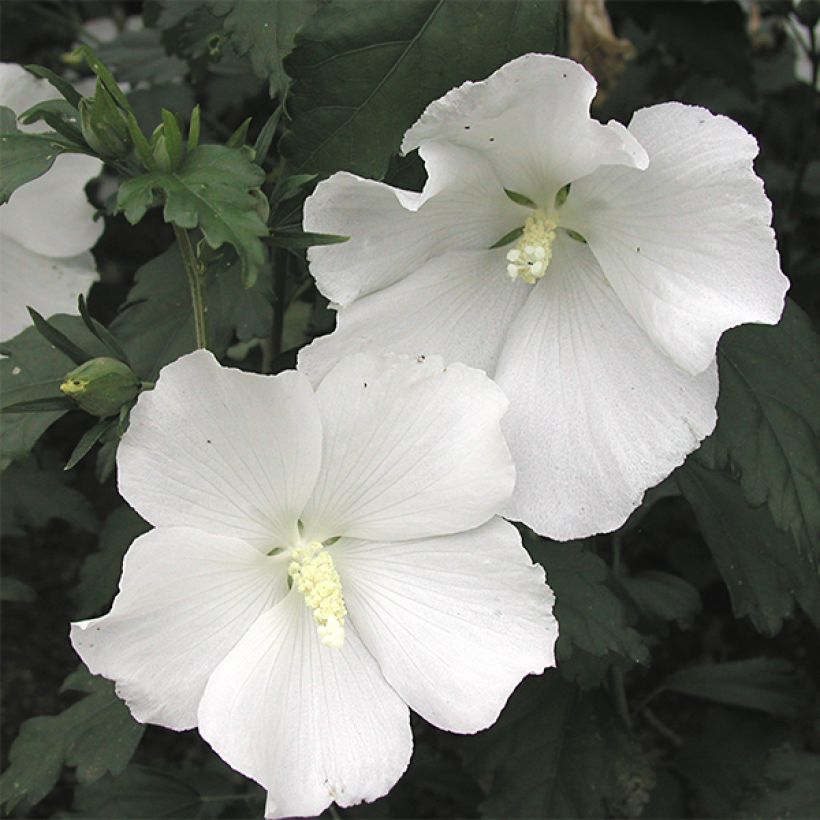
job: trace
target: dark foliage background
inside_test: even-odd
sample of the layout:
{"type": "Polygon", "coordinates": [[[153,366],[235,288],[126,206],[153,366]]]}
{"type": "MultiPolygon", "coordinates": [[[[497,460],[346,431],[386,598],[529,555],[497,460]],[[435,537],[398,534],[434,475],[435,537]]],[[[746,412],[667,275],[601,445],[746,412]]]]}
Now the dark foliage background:
{"type": "MultiPolygon", "coordinates": [[[[796,13],[790,2],[755,3],[751,15],[735,2],[615,2],[608,5],[616,36],[631,42],[634,54],[620,73],[593,48],[605,96],[593,113],[627,123],[634,109],[671,99],[697,104],[736,119],[760,140],[758,168],[774,206],[775,225],[792,301],[780,328],[738,328],[721,342],[721,423],[713,438],[660,486],[617,534],[560,545],[524,534],[534,558],[544,564],[558,600],[560,669],[522,683],[496,727],[474,737],[449,736],[416,720],[414,758],[406,775],[388,796],[374,804],[332,812],[340,817],[820,817],[820,599],[817,479],[818,345],[812,329],[820,317],[820,163],[817,90],[794,79],[795,46],[787,28],[800,19],[813,26],[819,5],[805,0],[796,13]]],[[[261,817],[262,790],[228,769],[193,732],[179,734],[134,724],[107,685],[80,672],[67,638],[69,621],[105,612],[116,589],[121,555],[144,524],[119,499],[112,479],[99,480],[114,454],[110,444],[67,473],[61,469],[91,420],[76,411],[59,417],[26,456],[5,467],[2,488],[2,694],[3,797],[10,817],[261,817]]],[[[527,49],[569,53],[562,3],[448,2],[439,19],[449,51],[436,42],[387,93],[385,106],[343,126],[335,142],[318,139],[333,125],[314,120],[311,101],[343,98],[355,73],[379,68],[339,62],[336,77],[313,70],[317,52],[341,48],[346,38],[391,37],[437,4],[321,2],[289,59],[250,43],[236,2],[5,2],[0,6],[2,60],[66,70],[63,57],[91,18],[143,15],[148,32],[93,46],[121,80],[140,86],[130,97],[148,134],[165,106],[187,118],[196,101],[203,105],[203,141],[224,142],[249,115],[251,145],[293,79],[272,147],[264,158],[273,232],[292,233],[311,181],[284,200],[276,182],[292,173],[327,174],[342,167],[419,189],[424,175],[417,160],[395,157],[400,136],[424,104],[463,79],[477,79],[527,49]],[[512,50],[496,48],[497,21],[514,10],[512,50]]],[[[173,233],[155,209],[134,227],[112,209],[111,190],[102,182],[91,193],[106,216],[106,230],[95,251],[102,277],[90,293],[90,312],[115,333],[146,376],[193,346],[184,279],[174,271],[173,233]]],[[[307,278],[303,249],[278,248],[251,290],[244,290],[229,259],[210,281],[216,349],[247,369],[276,371],[292,365],[299,345],[332,327],[333,317],[307,278]]]]}

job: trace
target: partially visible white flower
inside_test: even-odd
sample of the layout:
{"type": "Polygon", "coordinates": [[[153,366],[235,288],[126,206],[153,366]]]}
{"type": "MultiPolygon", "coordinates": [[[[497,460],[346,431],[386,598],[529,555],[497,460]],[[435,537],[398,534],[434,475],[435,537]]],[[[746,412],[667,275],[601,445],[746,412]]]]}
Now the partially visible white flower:
{"type": "MultiPolygon", "coordinates": [[[[78,295],[86,292],[96,278],[96,264],[89,250],[99,238],[104,227],[102,221],[93,221],[94,211],[85,194],[85,186],[103,169],[99,159],[82,155],[66,154],[57,157],[51,169],[42,176],[17,189],[6,204],[0,207],[0,340],[11,338],[31,323],[25,306],[30,305],[46,316],[61,312],[76,313],[78,295]]],[[[48,82],[36,78],[16,64],[0,63],[0,104],[20,114],[38,102],[60,97],[48,82]]],[[[29,126],[18,126],[22,131],[40,132],[49,130],[42,122],[29,126]]]]}
{"type": "Polygon", "coordinates": [[[557,628],[542,568],[532,565],[515,527],[494,516],[512,490],[515,472],[499,426],[508,401],[482,372],[458,364],[445,368],[440,359],[358,355],[342,360],[314,392],[305,376],[293,371],[266,377],[220,367],[210,354],[199,350],[164,368],[154,390],[141,395],[118,453],[119,491],[156,529],[137,539],[126,554],[119,593],[108,616],[72,625],[72,643],[91,671],[113,679],[136,719],[180,730],[194,727],[230,765],[262,784],[269,792],[266,817],[317,815],[333,801],[344,807],[385,794],[405,770],[412,748],[408,706],[439,728],[469,734],[493,724],[513,688],[526,675],[553,665],[557,628]]]}
{"type": "Polygon", "coordinates": [[[698,107],[669,103],[637,111],[629,126],[593,121],[589,112],[596,81],[577,62],[534,53],[512,61],[482,82],[468,82],[431,104],[403,139],[402,152],[420,151],[429,179],[420,195],[342,172],[321,183],[305,205],[304,230],[349,235],[351,241],[310,249],[310,266],[320,291],[339,308],[337,331],[300,352],[299,367],[316,381],[344,354],[373,345],[402,353],[433,353],[489,371],[511,400],[504,427],[517,469],[515,496],[504,514],[554,538],[567,539],[618,528],[640,502],[645,490],[662,480],[714,428],[717,391],[716,344],[724,330],[745,322],[776,323],[788,284],[780,269],[771,223],[771,206],[751,165],[758,149],[754,138],[731,120],[698,107]]]}

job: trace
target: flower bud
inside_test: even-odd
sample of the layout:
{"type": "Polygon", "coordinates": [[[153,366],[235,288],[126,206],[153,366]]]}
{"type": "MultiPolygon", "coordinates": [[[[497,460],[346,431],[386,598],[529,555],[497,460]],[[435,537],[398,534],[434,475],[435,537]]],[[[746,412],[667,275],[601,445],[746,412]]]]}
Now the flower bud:
{"type": "Polygon", "coordinates": [[[75,401],[80,408],[93,415],[100,417],[112,416],[118,413],[122,406],[133,400],[140,391],[140,381],[129,367],[119,360],[108,357],[100,357],[88,361],[68,373],[60,387],[61,392],[75,401]]]}
{"type": "Polygon", "coordinates": [[[90,147],[102,157],[108,158],[129,156],[132,148],[132,142],[125,117],[100,81],[98,80],[94,97],[81,99],[79,103],[80,125],[83,136],[90,147]]]}

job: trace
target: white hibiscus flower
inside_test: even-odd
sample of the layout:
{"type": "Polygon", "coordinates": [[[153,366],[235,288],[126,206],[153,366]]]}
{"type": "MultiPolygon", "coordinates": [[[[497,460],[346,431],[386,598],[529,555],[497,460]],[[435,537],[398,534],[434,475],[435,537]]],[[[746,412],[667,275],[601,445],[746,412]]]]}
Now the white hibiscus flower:
{"type": "Polygon", "coordinates": [[[444,369],[440,360],[356,355],[339,362],[314,393],[306,377],[293,371],[265,377],[221,367],[201,350],[165,367],[154,390],[141,396],[119,449],[119,491],[156,528],[134,541],[126,555],[119,593],[108,615],[72,626],[72,643],[91,671],[112,678],[137,719],[180,730],[195,727],[228,763],[268,788],[267,817],[319,814],[332,800],[343,806],[384,795],[405,770],[412,749],[408,706],[440,728],[469,734],[492,724],[521,677],[553,665],[557,629],[542,569],[531,562],[513,525],[493,516],[511,493],[515,473],[499,425],[508,400],[483,373],[459,364],[444,369]]]}
{"type": "MultiPolygon", "coordinates": [[[[47,317],[57,313],[76,313],[78,295],[86,293],[97,277],[95,260],[89,251],[99,238],[104,228],[102,220],[94,221],[94,211],[85,194],[85,187],[102,169],[102,161],[85,155],[65,154],[57,157],[51,169],[42,176],[17,189],[6,204],[0,207],[0,339],[5,340],[14,336],[31,323],[25,306],[31,306],[47,317]]],[[[35,78],[17,64],[0,63],[0,103],[18,115],[37,103],[60,97],[58,93],[48,82],[35,78]]],[[[17,124],[21,131],[40,132],[50,130],[42,122],[23,127],[17,124]]]]}
{"type": "Polygon", "coordinates": [[[617,528],[640,502],[644,491],[664,478],[714,427],[717,390],[716,345],[724,330],[745,322],[775,323],[781,314],[787,281],[780,271],[768,200],[751,164],[758,150],[755,140],[733,121],[698,107],[669,103],[637,111],[627,129],[615,121],[603,125],[588,116],[596,82],[579,64],[554,56],[528,55],[512,61],[483,82],[465,84],[431,104],[403,139],[402,152],[418,149],[429,177],[421,195],[341,172],[320,184],[305,206],[304,229],[350,236],[347,243],[312,248],[308,257],[319,288],[339,309],[337,330],[301,352],[298,367],[318,380],[343,354],[372,345],[401,353],[436,353],[489,371],[512,403],[503,425],[518,470],[515,494],[506,514],[553,538],[568,539],[617,528]]]}

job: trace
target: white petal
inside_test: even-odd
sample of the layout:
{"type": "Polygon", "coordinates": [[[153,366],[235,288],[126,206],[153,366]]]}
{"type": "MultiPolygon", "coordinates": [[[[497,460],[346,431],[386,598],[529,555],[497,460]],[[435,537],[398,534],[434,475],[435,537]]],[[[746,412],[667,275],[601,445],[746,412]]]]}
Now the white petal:
{"type": "Polygon", "coordinates": [[[617,529],[640,502],[645,490],[663,480],[713,428],[718,384],[715,364],[695,377],[680,370],[656,348],[623,307],[586,246],[559,235],[550,269],[534,290],[502,352],[494,378],[510,397],[510,410],[503,424],[517,468],[517,481],[513,503],[505,513],[545,535],[561,540],[617,529]]]}
{"type": "Polygon", "coordinates": [[[210,677],[199,710],[199,731],[226,763],[263,785],[269,792],[265,818],[318,815],[333,801],[344,807],[384,795],[405,771],[413,744],[407,707],[386,681],[352,628],[347,628],[344,646],[335,650],[320,644],[314,622],[301,597],[294,590],[280,605],[264,614],[210,677]]]}
{"type": "MultiPolygon", "coordinates": [[[[48,100],[61,98],[59,92],[45,80],[34,77],[20,65],[13,63],[0,63],[0,105],[9,108],[18,116],[36,104],[48,100]]],[[[18,130],[30,132],[45,132],[51,130],[47,124],[41,122],[29,126],[25,126],[18,123],[18,130]]]]}
{"type": "Polygon", "coordinates": [[[265,551],[296,539],[296,522],[315,482],[321,457],[321,425],[312,389],[304,376],[290,370],[275,376],[263,376],[221,367],[209,352],[197,350],[162,369],[156,388],[142,394],[130,418],[130,426],[118,449],[119,492],[147,520],[157,526],[189,526],[216,534],[238,537],[265,551]]]}
{"type": "Polygon", "coordinates": [[[492,372],[509,325],[514,319],[530,292],[530,286],[519,279],[513,280],[507,275],[503,248],[493,251],[453,252],[434,258],[396,284],[357,300],[350,306],[339,310],[336,331],[316,340],[299,354],[299,369],[307,374],[316,385],[344,355],[376,347],[386,351],[417,355],[441,354],[446,361],[460,362],[492,372]]]}
{"type": "Polygon", "coordinates": [[[135,540],[126,555],[119,591],[110,613],[100,618],[72,624],[71,639],[74,648],[91,671],[116,681],[118,694],[124,699],[137,720],[180,730],[195,726],[198,705],[209,676],[260,615],[287,594],[286,563],[267,557],[241,541],[186,528],[160,528],[149,532],[135,540]]]}
{"type": "Polygon", "coordinates": [[[490,165],[477,152],[445,144],[431,144],[422,153],[430,177],[422,194],[408,192],[346,173],[339,173],[319,184],[305,204],[305,231],[335,234],[350,237],[348,242],[314,247],[309,250],[310,269],[321,292],[336,304],[348,305],[356,298],[392,284],[419,267],[431,257],[450,250],[488,248],[515,227],[522,225],[530,211],[509,201],[490,165]]]}
{"type": "Polygon", "coordinates": [[[72,258],[53,258],[34,253],[8,237],[0,237],[0,339],[5,340],[13,337],[31,324],[31,319],[25,307],[30,306],[46,317],[59,313],[76,314],[78,295],[86,293],[97,278],[95,261],[91,253],[84,253],[72,258]]]}
{"type": "Polygon", "coordinates": [[[589,107],[597,89],[594,78],[578,63],[552,55],[528,54],[509,62],[484,81],[465,83],[431,104],[404,136],[401,152],[406,153],[432,140],[445,140],[480,151],[496,168],[505,187],[530,197],[541,207],[551,207],[555,195],[561,187],[603,165],[613,164],[646,167],[646,155],[640,144],[618,123],[601,124],[589,117],[589,107]]]}
{"type": "Polygon", "coordinates": [[[321,540],[339,535],[370,539],[401,540],[450,533],[478,526],[491,518],[509,498],[514,482],[514,469],[499,426],[508,401],[494,383],[482,372],[457,363],[445,368],[440,357],[416,358],[385,355],[360,354],[344,358],[321,383],[316,393],[324,430],[323,461],[315,491],[303,514],[306,536],[321,540]]]}
{"type": "Polygon", "coordinates": [[[341,576],[350,620],[392,686],[414,711],[439,728],[466,734],[491,726],[522,677],[554,665],[554,645],[559,630],[552,613],[554,596],[544,580],[543,568],[533,565],[514,526],[496,518],[474,531],[420,541],[381,543],[342,540],[330,548],[341,576]]]}
{"type": "Polygon", "coordinates": [[[614,168],[601,169],[575,184],[562,214],[562,223],[577,230],[587,239],[606,276],[633,316],[667,355],[692,374],[710,366],[720,335],[729,328],[745,322],[777,323],[789,281],[782,275],[771,222],[771,206],[751,164],[758,151],[754,138],[731,120],[698,107],[669,103],[637,111],[629,128],[646,148],[652,161],[645,172],[614,168]]]}
{"type": "Polygon", "coordinates": [[[68,257],[78,255],[94,246],[104,229],[104,220],[93,221],[95,210],[85,195],[85,186],[102,171],[102,162],[95,158],[79,155],[62,155],[57,157],[51,169],[42,176],[18,188],[12,195],[8,203],[0,207],[0,234],[5,242],[9,237],[34,252],[50,257],[68,257]]]}

